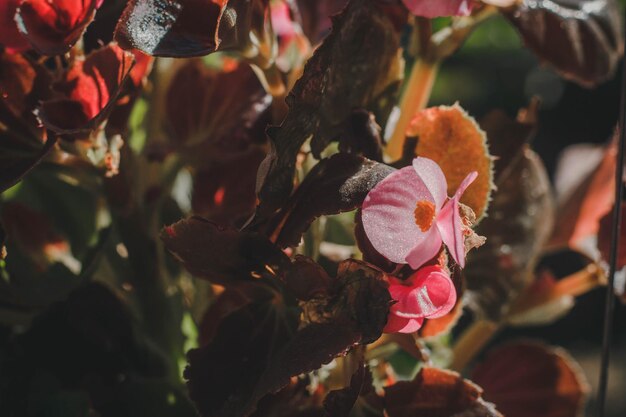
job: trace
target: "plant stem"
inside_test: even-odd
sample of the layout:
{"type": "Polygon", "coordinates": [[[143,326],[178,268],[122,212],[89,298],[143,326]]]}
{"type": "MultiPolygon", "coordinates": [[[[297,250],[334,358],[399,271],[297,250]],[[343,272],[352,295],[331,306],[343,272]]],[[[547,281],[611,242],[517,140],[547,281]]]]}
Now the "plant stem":
{"type": "Polygon", "coordinates": [[[453,348],[453,359],[450,365],[450,369],[461,372],[469,363],[491,339],[500,328],[498,324],[488,320],[476,320],[461,336],[453,348]]]}
{"type": "Polygon", "coordinates": [[[392,135],[388,141],[386,152],[393,161],[401,158],[406,129],[416,113],[427,105],[438,72],[439,62],[432,62],[422,59],[418,59],[413,66],[406,89],[402,97],[400,104],[400,116],[396,124],[392,135]]]}
{"type": "Polygon", "coordinates": [[[286,89],[280,70],[273,64],[266,68],[262,68],[252,63],[251,67],[255,73],[267,93],[276,99],[284,99],[286,93],[286,89]]]}

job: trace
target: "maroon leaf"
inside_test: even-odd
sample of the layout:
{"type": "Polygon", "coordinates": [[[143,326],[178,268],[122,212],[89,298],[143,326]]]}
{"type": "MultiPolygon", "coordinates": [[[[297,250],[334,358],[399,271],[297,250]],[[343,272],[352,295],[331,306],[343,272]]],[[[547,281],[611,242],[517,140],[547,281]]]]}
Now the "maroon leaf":
{"type": "Polygon", "coordinates": [[[171,141],[181,147],[188,148],[185,155],[195,161],[195,165],[206,161],[207,157],[211,159],[222,159],[248,150],[251,142],[265,143],[265,135],[261,132],[260,137],[250,138],[248,134],[261,114],[267,109],[271,101],[249,65],[234,63],[228,63],[223,70],[210,69],[200,59],[187,61],[178,69],[171,82],[167,94],[165,114],[166,118],[166,130],[171,141]]]}
{"type": "Polygon", "coordinates": [[[379,338],[386,323],[392,301],[384,275],[380,270],[376,269],[365,262],[350,259],[340,263],[337,271],[337,275],[327,293],[303,303],[303,317],[307,322],[316,323],[345,323],[358,330],[360,336],[360,343],[365,344],[371,343],[379,338]]]}
{"type": "Polygon", "coordinates": [[[34,48],[44,55],[60,55],[66,52],[79,40],[88,24],[92,21],[101,0],[58,0],[54,1],[42,0],[21,0],[16,17],[16,19],[20,30],[34,48]]]}
{"type": "Polygon", "coordinates": [[[511,119],[503,111],[497,110],[492,111],[480,120],[480,127],[484,130],[489,141],[489,146],[490,152],[496,159],[494,160],[495,182],[502,182],[510,172],[515,163],[518,159],[523,157],[524,150],[536,132],[536,127],[534,121],[536,117],[536,105],[532,103],[530,109],[521,111],[522,117],[518,116],[518,120],[511,119]]]}
{"type": "Polygon", "coordinates": [[[330,32],[332,24],[331,17],[339,13],[345,7],[348,2],[347,0],[320,0],[316,1],[304,0],[297,0],[297,4],[302,22],[302,27],[306,36],[310,39],[311,43],[315,45],[325,37],[330,32]]]}
{"type": "Polygon", "coordinates": [[[64,75],[62,80],[53,86],[58,93],[58,97],[43,102],[39,114],[45,126],[55,132],[62,134],[84,134],[97,127],[106,117],[114,104],[124,82],[129,75],[134,61],[133,55],[120,49],[117,45],[112,44],[90,54],[84,59],[77,59],[64,75]]]}
{"type": "Polygon", "coordinates": [[[549,181],[541,160],[527,148],[522,157],[515,162],[510,170],[510,174],[499,181],[491,204],[489,216],[477,226],[476,233],[487,238],[486,244],[469,254],[467,266],[464,271],[467,281],[469,305],[478,312],[495,321],[499,320],[508,311],[511,302],[530,281],[539,254],[550,233],[554,216],[554,204],[549,181]]]}
{"type": "Polygon", "coordinates": [[[194,176],[192,195],[192,209],[195,214],[205,217],[220,224],[238,226],[244,223],[253,213],[256,206],[256,173],[265,153],[261,148],[253,147],[248,152],[223,161],[214,161],[207,167],[198,168],[194,176]]]}
{"type": "Polygon", "coordinates": [[[324,407],[328,417],[348,417],[358,398],[363,389],[371,389],[372,377],[367,367],[362,363],[360,363],[356,372],[352,375],[349,387],[338,390],[334,390],[328,393],[324,401],[324,407]]]}
{"type": "Polygon", "coordinates": [[[15,16],[20,0],[7,0],[0,2],[0,44],[9,50],[9,52],[17,52],[29,49],[30,46],[27,40],[23,37],[19,31],[15,20],[15,16]]]}
{"type": "Polygon", "coordinates": [[[163,229],[161,236],[167,249],[182,262],[186,269],[196,276],[201,277],[222,285],[239,280],[246,280],[261,276],[273,276],[282,272],[290,263],[286,255],[282,252],[266,238],[258,234],[250,232],[242,232],[232,229],[218,226],[217,224],[199,217],[192,217],[180,221],[163,229]]]}
{"type": "Polygon", "coordinates": [[[285,276],[284,281],[287,289],[291,293],[298,299],[304,301],[308,301],[314,298],[327,296],[332,284],[332,279],[328,274],[318,263],[307,257],[300,255],[296,255],[291,267],[285,276]]]}
{"type": "Polygon", "coordinates": [[[220,50],[231,50],[235,49],[249,53],[256,46],[253,41],[269,42],[268,0],[192,0],[188,1],[176,0],[131,0],[127,6],[117,26],[115,38],[124,49],[134,48],[155,56],[188,57],[205,55],[220,50]]]}
{"type": "Polygon", "coordinates": [[[258,178],[262,186],[259,196],[261,203],[258,213],[261,218],[270,215],[286,201],[291,193],[297,154],[307,138],[313,136],[311,146],[314,154],[319,158],[319,153],[345,130],[346,123],[355,108],[369,109],[375,100],[385,89],[397,84],[399,76],[399,63],[398,59],[399,36],[390,18],[381,11],[379,2],[372,0],[352,0],[344,11],[335,19],[333,31],[316,51],[305,67],[303,76],[297,82],[287,98],[289,112],[281,126],[268,131],[275,148],[265,162],[258,178]]]}
{"type": "Polygon", "coordinates": [[[485,399],[494,402],[507,417],[566,417],[582,415],[586,396],[589,389],[584,377],[577,365],[564,350],[527,342],[518,342],[496,348],[489,352],[484,361],[477,366],[472,373],[472,379],[483,387],[485,399]]]}
{"type": "Polygon", "coordinates": [[[359,208],[371,189],[395,169],[388,166],[353,154],[339,153],[321,161],[312,169],[295,192],[272,221],[272,235],[278,232],[276,243],[282,247],[298,245],[302,235],[308,228],[314,219],[320,216],[334,214],[359,208]]]}
{"type": "Polygon", "coordinates": [[[188,382],[190,395],[203,416],[246,416],[253,412],[258,401],[268,394],[277,392],[290,383],[292,377],[315,370],[335,357],[344,353],[360,339],[360,334],[351,327],[334,324],[312,324],[297,331],[299,311],[296,307],[286,305],[278,293],[274,292],[267,302],[255,302],[229,315],[222,320],[212,341],[204,347],[190,351],[188,355],[189,363],[184,375],[188,382]]]}
{"type": "Polygon", "coordinates": [[[525,0],[518,5],[504,11],[505,15],[519,31],[528,47],[543,61],[549,64],[564,77],[586,87],[593,87],[611,78],[623,53],[623,30],[620,10],[615,0],[590,1],[586,0],[525,0]]]}
{"type": "Polygon", "coordinates": [[[463,379],[458,373],[434,368],[423,367],[413,381],[407,382],[399,382],[385,389],[385,395],[384,399],[386,415],[390,417],[446,417],[460,415],[471,417],[502,417],[493,404],[487,402],[481,398],[482,389],[470,381],[463,379]]]}

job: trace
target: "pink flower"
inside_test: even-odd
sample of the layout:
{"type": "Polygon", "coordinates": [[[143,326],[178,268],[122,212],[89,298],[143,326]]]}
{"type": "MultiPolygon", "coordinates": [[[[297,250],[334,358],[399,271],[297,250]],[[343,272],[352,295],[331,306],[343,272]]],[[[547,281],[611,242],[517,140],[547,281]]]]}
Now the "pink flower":
{"type": "Polygon", "coordinates": [[[447,272],[439,265],[423,267],[405,281],[391,277],[389,289],[392,299],[398,301],[391,306],[387,323],[383,331],[387,333],[411,333],[417,331],[422,325],[425,318],[436,318],[444,316],[452,310],[456,301],[456,293],[454,285],[447,272]]]}
{"type": "Polygon", "coordinates": [[[413,15],[431,18],[445,16],[470,16],[474,0],[402,0],[404,4],[410,11],[413,15]]]}
{"type": "Polygon", "coordinates": [[[459,266],[464,267],[465,261],[465,251],[462,219],[459,212],[459,201],[464,191],[477,178],[477,173],[473,172],[467,175],[452,198],[447,198],[447,184],[444,174],[436,162],[426,158],[419,157],[413,160],[412,166],[403,168],[391,174],[373,188],[366,197],[362,207],[362,223],[366,234],[375,249],[382,255],[392,262],[403,264],[407,263],[415,270],[437,255],[443,242],[447,247],[450,254],[459,266]]]}

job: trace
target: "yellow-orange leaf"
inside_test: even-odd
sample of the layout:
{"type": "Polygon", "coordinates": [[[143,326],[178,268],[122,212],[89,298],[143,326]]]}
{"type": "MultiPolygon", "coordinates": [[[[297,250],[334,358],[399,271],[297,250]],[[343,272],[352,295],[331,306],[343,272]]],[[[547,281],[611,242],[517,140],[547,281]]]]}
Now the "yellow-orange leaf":
{"type": "Polygon", "coordinates": [[[492,176],[492,158],[489,153],[487,146],[485,133],[479,127],[475,120],[464,111],[459,105],[443,106],[426,109],[417,113],[407,130],[407,136],[419,138],[416,152],[418,156],[429,158],[437,162],[443,171],[448,183],[448,194],[452,196],[466,175],[473,171],[478,171],[478,177],[463,195],[461,202],[474,210],[478,219],[482,218],[487,209],[493,187],[492,176]]]}

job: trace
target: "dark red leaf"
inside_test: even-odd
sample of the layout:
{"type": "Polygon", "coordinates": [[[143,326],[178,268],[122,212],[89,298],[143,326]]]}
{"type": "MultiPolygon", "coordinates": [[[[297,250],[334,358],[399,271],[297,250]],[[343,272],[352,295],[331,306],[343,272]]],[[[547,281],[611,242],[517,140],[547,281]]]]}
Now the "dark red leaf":
{"type": "Polygon", "coordinates": [[[236,226],[242,225],[253,213],[256,206],[256,173],[261,162],[265,155],[264,151],[257,147],[252,147],[248,152],[223,161],[214,161],[206,167],[198,168],[194,176],[192,195],[192,209],[195,214],[205,217],[220,224],[236,226]]]}
{"type": "Polygon", "coordinates": [[[39,114],[45,126],[55,132],[62,134],[84,134],[97,127],[106,117],[110,111],[126,79],[130,74],[134,61],[133,55],[120,49],[117,45],[111,44],[101,49],[93,52],[84,59],[77,59],[64,75],[62,80],[53,86],[58,93],[57,97],[46,101],[42,104],[39,114]]]}
{"type": "Polygon", "coordinates": [[[577,365],[563,349],[549,347],[527,342],[519,342],[505,345],[494,349],[488,353],[483,362],[478,365],[472,373],[472,379],[484,388],[484,397],[489,401],[493,401],[507,417],[568,417],[582,415],[586,396],[589,389],[584,377],[577,365]]]}
{"type": "Polygon", "coordinates": [[[486,243],[469,254],[467,266],[464,270],[469,294],[469,305],[487,318],[497,321],[508,311],[511,302],[530,281],[538,255],[550,234],[554,216],[554,203],[550,184],[542,162],[532,151],[526,148],[521,158],[514,162],[509,174],[497,183],[490,209],[489,215],[477,226],[476,233],[487,238],[486,243]]]}
{"type": "Polygon", "coordinates": [[[206,158],[221,159],[249,150],[250,142],[265,143],[265,135],[261,132],[260,137],[250,138],[248,134],[261,114],[268,108],[271,100],[248,65],[231,62],[223,70],[211,69],[198,59],[185,62],[176,72],[168,88],[165,112],[166,120],[165,127],[171,141],[181,147],[187,148],[186,156],[194,161],[194,165],[199,165],[199,160],[206,165],[206,158]]]}
{"type": "Polygon", "coordinates": [[[275,148],[264,163],[258,179],[262,187],[259,195],[261,203],[258,213],[261,218],[270,215],[288,199],[292,191],[296,157],[305,141],[312,136],[311,148],[316,157],[333,140],[337,139],[344,130],[355,108],[371,109],[378,95],[397,84],[400,74],[400,64],[397,52],[399,45],[399,35],[387,14],[381,12],[379,1],[372,0],[352,0],[344,11],[335,19],[333,31],[316,51],[305,67],[303,76],[298,80],[287,98],[289,112],[281,126],[268,130],[275,148]]]}
{"type": "Polygon", "coordinates": [[[516,161],[523,156],[524,150],[536,132],[535,119],[536,104],[531,104],[531,107],[527,110],[522,111],[523,117],[518,116],[517,120],[511,119],[505,112],[498,110],[492,111],[482,118],[480,122],[480,127],[484,130],[489,141],[489,148],[490,152],[496,159],[494,160],[495,182],[501,182],[510,172],[516,161]]]}
{"type": "Polygon", "coordinates": [[[133,48],[155,56],[188,57],[205,55],[220,50],[238,50],[248,52],[253,48],[253,37],[262,42],[268,40],[269,16],[267,0],[187,0],[131,0],[127,6],[116,29],[115,38],[125,50],[133,48]]]}
{"type": "Polygon", "coordinates": [[[358,398],[363,389],[371,389],[372,378],[367,367],[364,363],[360,363],[356,372],[352,375],[349,387],[338,390],[334,390],[328,393],[324,401],[324,406],[327,417],[348,417],[358,398]],[[369,387],[365,386],[369,383],[369,387]]]}
{"type": "Polygon", "coordinates": [[[270,235],[277,235],[276,242],[281,247],[298,245],[303,234],[317,217],[353,210],[360,207],[363,201],[371,189],[395,169],[384,164],[376,162],[354,154],[338,153],[327,159],[323,159],[310,171],[296,191],[289,199],[278,214],[272,219],[270,235]]]}
{"type": "Polygon", "coordinates": [[[591,2],[587,0],[524,0],[514,7],[503,12],[518,30],[527,46],[543,61],[549,64],[564,77],[586,87],[593,87],[611,78],[623,53],[623,27],[620,10],[616,0],[603,0],[591,2]]]}
{"type": "Polygon", "coordinates": [[[337,271],[337,275],[327,293],[309,300],[302,304],[304,318],[307,322],[316,323],[340,323],[347,324],[359,331],[361,344],[370,344],[379,338],[386,323],[392,301],[383,272],[364,262],[350,259],[340,263],[337,271]]]}
{"type": "Polygon", "coordinates": [[[0,3],[0,44],[9,50],[9,52],[20,52],[29,49],[30,45],[26,39],[22,35],[19,31],[15,20],[15,16],[20,0],[5,0],[0,3]]]}
{"type": "Polygon", "coordinates": [[[320,41],[330,32],[332,24],[331,17],[336,15],[345,7],[348,2],[347,0],[320,0],[316,1],[304,0],[297,0],[297,4],[302,22],[302,27],[306,35],[314,46],[320,41]]]}
{"type": "Polygon", "coordinates": [[[79,40],[86,28],[93,19],[96,9],[99,5],[100,0],[22,0],[18,9],[16,20],[20,30],[34,48],[43,54],[51,56],[65,54],[79,40]]]}
{"type": "Polygon", "coordinates": [[[314,298],[326,296],[330,290],[333,281],[326,271],[317,263],[311,259],[301,255],[297,255],[294,260],[291,267],[284,277],[284,281],[288,291],[294,295],[298,299],[304,301],[308,301],[314,298]]]}
{"type": "Polygon", "coordinates": [[[390,417],[449,417],[459,415],[470,417],[502,417],[493,404],[487,402],[481,398],[482,389],[470,381],[463,379],[458,373],[434,368],[423,367],[413,381],[407,382],[399,382],[385,389],[385,394],[384,398],[386,415],[390,417]]]}
{"type": "Polygon", "coordinates": [[[274,292],[269,302],[260,302],[249,304],[224,318],[220,323],[215,336],[209,344],[201,348],[190,351],[188,355],[189,363],[184,375],[188,382],[190,395],[203,416],[221,416],[225,417],[246,416],[255,410],[257,402],[268,394],[277,392],[290,383],[292,377],[315,370],[335,357],[344,353],[360,340],[360,334],[351,327],[335,324],[311,324],[297,331],[299,309],[285,305],[279,294],[274,292]]]}
{"type": "Polygon", "coordinates": [[[182,262],[186,269],[195,275],[223,285],[238,280],[247,280],[261,276],[274,276],[290,265],[290,261],[284,253],[263,236],[250,232],[240,232],[234,229],[219,226],[215,223],[199,217],[191,217],[164,228],[160,235],[167,249],[182,262]]]}

